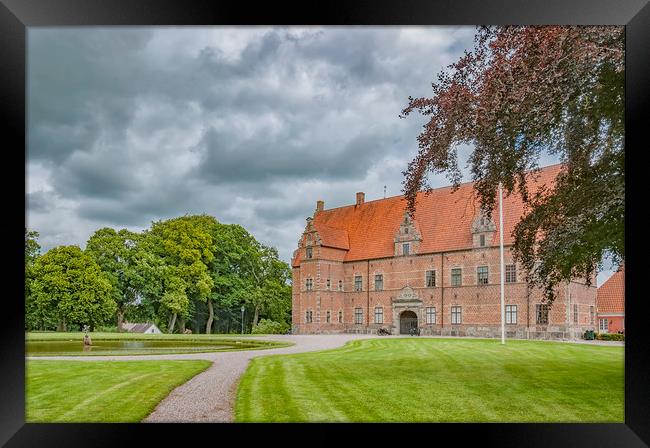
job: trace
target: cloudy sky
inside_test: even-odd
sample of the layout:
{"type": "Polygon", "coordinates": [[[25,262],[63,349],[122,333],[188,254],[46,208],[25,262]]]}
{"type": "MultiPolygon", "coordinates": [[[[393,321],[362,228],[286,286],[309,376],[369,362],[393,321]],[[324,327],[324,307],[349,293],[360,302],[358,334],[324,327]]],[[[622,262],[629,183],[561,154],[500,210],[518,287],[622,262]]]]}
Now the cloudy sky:
{"type": "MultiPolygon", "coordinates": [[[[35,28],[28,28],[28,90],[27,227],[38,231],[43,252],[57,245],[76,244],[83,248],[93,231],[104,226],[142,230],[156,220],[188,214],[208,213],[224,223],[239,223],[263,243],[277,247],[282,258],[288,262],[317,199],[324,199],[326,209],[353,203],[356,191],[365,191],[367,200],[390,196],[401,194],[402,172],[417,150],[416,137],[425,121],[423,117],[398,118],[410,96],[429,96],[435,75],[473,45],[474,27],[273,27],[133,27],[35,28]]],[[[448,180],[441,176],[432,178],[432,185],[448,185],[448,180]]],[[[599,275],[599,284],[609,275],[608,271],[599,275]]]]}

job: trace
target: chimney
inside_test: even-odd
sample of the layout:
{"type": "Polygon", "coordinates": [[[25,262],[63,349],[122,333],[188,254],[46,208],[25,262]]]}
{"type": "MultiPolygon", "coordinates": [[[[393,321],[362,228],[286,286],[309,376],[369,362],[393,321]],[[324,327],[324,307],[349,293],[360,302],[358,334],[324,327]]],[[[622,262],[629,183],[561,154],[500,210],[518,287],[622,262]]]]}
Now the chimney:
{"type": "Polygon", "coordinates": [[[316,212],[318,212],[323,211],[324,207],[324,201],[320,200],[319,199],[316,203],[316,212]]]}
{"type": "Polygon", "coordinates": [[[356,205],[358,206],[363,204],[365,199],[365,193],[363,192],[357,192],[356,195],[356,205]]]}

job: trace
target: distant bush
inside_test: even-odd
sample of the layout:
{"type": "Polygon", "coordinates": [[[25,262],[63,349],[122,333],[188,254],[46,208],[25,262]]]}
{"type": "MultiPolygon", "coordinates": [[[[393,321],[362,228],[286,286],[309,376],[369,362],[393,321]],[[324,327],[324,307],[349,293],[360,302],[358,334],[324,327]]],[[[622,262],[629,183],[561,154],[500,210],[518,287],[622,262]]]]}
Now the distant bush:
{"type": "Polygon", "coordinates": [[[287,333],[290,327],[289,324],[285,323],[278,322],[267,319],[261,319],[258,323],[252,330],[252,334],[283,334],[287,333]]]}
{"type": "Polygon", "coordinates": [[[600,333],[596,335],[596,339],[598,340],[611,341],[624,341],[625,339],[624,334],[620,334],[616,333],[610,334],[604,333],[602,334],[600,333]]]}

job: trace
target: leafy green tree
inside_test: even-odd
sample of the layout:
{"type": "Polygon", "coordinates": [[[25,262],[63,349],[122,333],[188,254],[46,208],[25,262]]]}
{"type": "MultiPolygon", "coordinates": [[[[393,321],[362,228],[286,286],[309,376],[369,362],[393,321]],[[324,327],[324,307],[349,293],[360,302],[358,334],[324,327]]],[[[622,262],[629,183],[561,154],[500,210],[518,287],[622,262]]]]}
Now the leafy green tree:
{"type": "Polygon", "coordinates": [[[496,203],[496,192],[500,182],[507,194],[519,193],[530,212],[516,226],[514,234],[514,254],[528,272],[529,284],[543,287],[549,302],[553,301],[556,287],[560,282],[581,276],[589,283],[608,254],[619,264],[624,262],[625,171],[624,166],[624,107],[625,51],[624,26],[499,26],[479,27],[474,48],[438,76],[431,98],[409,98],[409,103],[402,113],[404,117],[415,111],[429,118],[418,138],[419,152],[405,172],[404,189],[410,212],[415,211],[417,191],[431,189],[426,180],[429,173],[446,173],[457,187],[462,176],[457,157],[458,144],[473,144],[474,148],[469,161],[477,195],[485,211],[491,215],[496,203]],[[537,170],[540,156],[547,151],[560,157],[564,166],[553,187],[531,194],[527,187],[528,172],[537,170]]]}
{"type": "Polygon", "coordinates": [[[209,274],[207,265],[213,260],[213,240],[210,234],[202,224],[203,219],[193,221],[189,216],[162,221],[154,222],[148,236],[152,253],[161,259],[163,263],[158,263],[158,275],[162,275],[161,283],[162,291],[160,304],[170,313],[168,332],[172,333],[178,316],[185,318],[189,316],[190,300],[206,301],[214,284],[209,274]]]}
{"type": "Polygon", "coordinates": [[[251,280],[246,300],[253,308],[253,316],[252,327],[256,326],[261,312],[282,315],[291,300],[291,289],[288,283],[290,276],[290,269],[288,265],[279,259],[277,249],[258,244],[256,253],[248,258],[251,280]]]}
{"type": "Polygon", "coordinates": [[[33,268],[34,277],[32,288],[35,310],[43,320],[54,319],[58,324],[58,329],[64,332],[69,324],[79,327],[87,323],[91,328],[106,323],[115,313],[116,305],[112,297],[112,286],[97,263],[77,246],[60,246],[50,250],[35,261],[33,268]]]}
{"type": "Polygon", "coordinates": [[[25,321],[27,329],[36,328],[40,327],[44,329],[45,322],[38,314],[31,296],[31,286],[34,278],[33,271],[33,267],[36,260],[40,254],[40,246],[37,241],[39,233],[35,231],[30,231],[25,227],[25,317],[25,321]]]}
{"type": "Polygon", "coordinates": [[[223,309],[231,309],[238,308],[245,300],[248,289],[249,279],[248,274],[249,264],[247,260],[254,256],[256,240],[242,226],[234,224],[219,224],[215,229],[213,236],[215,247],[215,257],[210,266],[210,271],[214,284],[213,290],[207,301],[209,314],[206,324],[206,333],[212,333],[214,314],[213,303],[223,309]]]}
{"type": "Polygon", "coordinates": [[[117,232],[111,228],[106,227],[96,231],[88,240],[85,251],[97,262],[112,286],[112,296],[117,306],[116,315],[118,333],[121,330],[127,308],[134,305],[138,296],[137,282],[138,274],[133,271],[136,266],[134,260],[134,255],[137,250],[138,234],[124,229],[117,232]]]}

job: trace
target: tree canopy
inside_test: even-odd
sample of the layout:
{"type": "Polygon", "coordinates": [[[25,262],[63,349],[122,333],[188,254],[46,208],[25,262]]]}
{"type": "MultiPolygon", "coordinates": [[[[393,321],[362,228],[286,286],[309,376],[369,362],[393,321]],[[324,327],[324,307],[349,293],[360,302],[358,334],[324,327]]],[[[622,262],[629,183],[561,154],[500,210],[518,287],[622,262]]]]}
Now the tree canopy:
{"type": "Polygon", "coordinates": [[[490,215],[495,207],[498,184],[502,184],[506,194],[519,194],[528,210],[514,230],[514,254],[528,272],[528,282],[544,288],[548,300],[552,303],[558,283],[577,277],[585,278],[589,284],[607,254],[620,264],[624,261],[624,198],[625,182],[624,159],[624,28],[616,26],[500,26],[477,28],[474,48],[438,75],[431,98],[411,98],[402,112],[402,118],[416,111],[429,118],[418,138],[419,151],[404,173],[404,189],[410,212],[415,211],[417,191],[431,189],[427,179],[428,173],[446,173],[454,185],[458,186],[462,177],[457,151],[460,144],[471,144],[474,148],[468,163],[482,207],[490,215]],[[533,194],[528,191],[526,177],[538,169],[540,158],[545,152],[558,156],[564,166],[553,186],[533,194]]]}
{"type": "MultiPolygon", "coordinates": [[[[225,332],[241,330],[240,306],[247,308],[245,328],[252,329],[260,317],[271,319],[284,325],[289,323],[291,302],[290,271],[288,264],[280,260],[276,249],[264,246],[240,225],[219,223],[215,218],[207,215],[189,215],[151,223],[151,227],[141,232],[103,228],[97,230],[88,240],[84,251],[72,246],[57,247],[38,257],[36,233],[26,231],[26,273],[29,259],[38,269],[29,268],[33,278],[38,280],[38,288],[26,288],[27,329],[50,329],[72,324],[116,325],[118,332],[124,320],[154,322],[165,332],[182,332],[189,323],[194,332],[219,330],[225,332]],[[87,266],[86,275],[94,279],[94,288],[106,287],[108,304],[103,315],[94,311],[97,307],[81,297],[84,293],[72,294],[81,284],[74,279],[84,262],[87,266]],[[60,310],[63,303],[76,306],[74,315],[60,310]]],[[[105,298],[97,289],[95,296],[105,298]]]]}
{"type": "Polygon", "coordinates": [[[70,326],[76,326],[78,330],[83,325],[88,324],[91,328],[106,321],[115,311],[116,305],[112,297],[112,285],[95,261],[76,246],[60,246],[52,249],[36,260],[33,267],[34,277],[31,290],[34,304],[34,309],[40,319],[44,323],[56,322],[60,329],[64,330],[70,326]]]}

